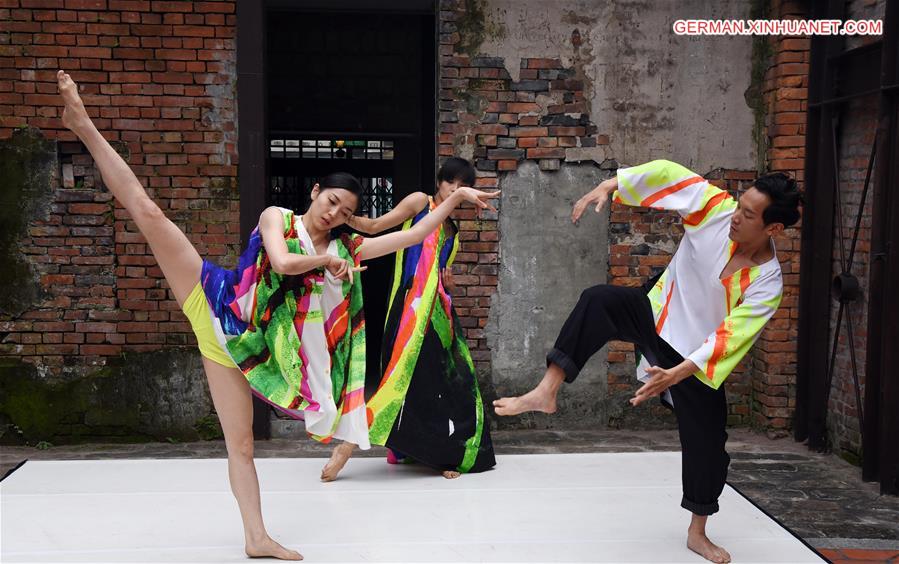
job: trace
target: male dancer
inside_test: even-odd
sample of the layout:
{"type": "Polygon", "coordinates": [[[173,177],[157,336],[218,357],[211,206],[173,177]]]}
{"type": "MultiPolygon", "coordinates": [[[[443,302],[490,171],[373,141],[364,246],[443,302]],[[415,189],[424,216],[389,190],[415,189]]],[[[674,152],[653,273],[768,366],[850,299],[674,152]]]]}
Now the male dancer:
{"type": "Polygon", "coordinates": [[[778,307],[782,296],[781,273],[772,238],[799,219],[801,196],[795,181],[781,172],[762,176],[737,200],[681,165],[662,160],[618,170],[617,177],[604,181],[577,202],[571,216],[575,224],[589,204],[599,213],[611,194],[616,203],[677,211],[682,217],[685,233],[667,269],[647,289],[602,285],[584,290],[547,357],[547,369],[541,384],[523,396],[497,399],[494,404],[497,415],[507,416],[529,411],[555,412],[557,394],[562,382],[572,382],[590,357],[611,339],[632,342],[641,356],[637,377],[646,382],[629,402],[635,406],[664,392],[663,402],[675,410],[682,449],[683,507],[693,513],[687,540],[688,547],[712,562],[730,562],[730,555],[708,539],[705,532],[706,518],[719,510],[717,500],[723,490],[730,458],[725,450],[726,398],[721,385],[752,345],[778,307]]]}

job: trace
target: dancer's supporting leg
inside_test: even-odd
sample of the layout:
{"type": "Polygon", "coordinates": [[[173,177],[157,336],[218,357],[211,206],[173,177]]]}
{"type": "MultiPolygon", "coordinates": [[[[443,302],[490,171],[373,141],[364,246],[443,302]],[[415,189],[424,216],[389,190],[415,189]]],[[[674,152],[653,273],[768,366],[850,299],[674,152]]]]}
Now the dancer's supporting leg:
{"type": "Polygon", "coordinates": [[[351,456],[353,451],[357,445],[349,442],[343,442],[334,447],[331,457],[322,470],[320,479],[324,482],[330,482],[335,480],[351,456]]]}
{"type": "Polygon", "coordinates": [[[724,387],[714,390],[692,376],[669,388],[672,395],[682,449],[682,478],[683,498],[680,506],[692,512],[692,519],[688,531],[687,547],[713,562],[730,562],[730,556],[727,551],[711,542],[706,533],[706,522],[709,516],[719,511],[718,501],[725,484],[730,458],[725,449],[727,409],[724,387]]]}
{"type": "MultiPolygon", "coordinates": [[[[611,339],[634,343],[654,366],[673,368],[684,360],[669,346],[657,337],[651,306],[642,289],[610,286],[595,286],[584,291],[560,332],[553,349],[547,355],[548,367],[541,382],[532,390],[520,397],[502,398],[494,401],[495,412],[503,417],[530,411],[555,412],[557,394],[563,382],[572,382],[591,356],[611,339]]],[[[688,547],[714,563],[730,562],[730,555],[707,538],[705,531],[707,517],[718,510],[717,500],[724,486],[729,458],[724,449],[725,440],[726,404],[723,389],[715,390],[690,377],[670,388],[674,401],[682,447],[682,476],[684,496],[682,506],[693,513],[687,540],[688,547]]]]}
{"type": "MultiPolygon", "coordinates": [[[[182,305],[200,279],[202,260],[194,247],[180,229],[171,222],[151,199],[126,163],[101,135],[90,119],[77,92],[77,87],[69,75],[60,70],[57,76],[59,90],[65,102],[63,124],[75,133],[88,149],[101,173],[105,185],[125,208],[147,241],[178,303],[182,305]]],[[[233,493],[238,502],[245,530],[246,553],[251,557],[268,556],[290,560],[303,559],[299,553],[282,547],[268,536],[262,520],[259,488],[253,459],[252,406],[248,383],[240,371],[202,358],[214,404],[223,428],[228,454],[229,476],[233,493]]]]}

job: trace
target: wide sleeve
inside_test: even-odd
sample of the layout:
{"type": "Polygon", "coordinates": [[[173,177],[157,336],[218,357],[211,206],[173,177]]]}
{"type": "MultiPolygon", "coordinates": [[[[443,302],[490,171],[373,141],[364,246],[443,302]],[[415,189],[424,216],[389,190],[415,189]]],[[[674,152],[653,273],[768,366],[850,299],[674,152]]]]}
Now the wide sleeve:
{"type": "Polygon", "coordinates": [[[667,160],[656,160],[641,165],[619,169],[617,173],[618,188],[613,195],[613,201],[625,205],[677,211],[681,216],[687,228],[700,226],[711,218],[736,206],[736,203],[728,193],[708,182],[702,177],[683,166],[667,160]]]}
{"type": "Polygon", "coordinates": [[[761,333],[765,325],[774,314],[779,306],[782,296],[782,285],[779,274],[769,276],[749,286],[741,299],[730,311],[722,322],[688,358],[700,368],[696,376],[704,383],[717,390],[749,350],[761,333]]]}

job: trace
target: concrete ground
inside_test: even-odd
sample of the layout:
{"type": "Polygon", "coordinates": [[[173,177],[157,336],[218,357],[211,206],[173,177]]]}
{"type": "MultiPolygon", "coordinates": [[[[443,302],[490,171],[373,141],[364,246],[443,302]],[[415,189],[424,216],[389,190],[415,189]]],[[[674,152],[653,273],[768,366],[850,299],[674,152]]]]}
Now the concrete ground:
{"type": "MultiPolygon", "coordinates": [[[[728,446],[732,459],[728,481],[757,505],[833,561],[899,562],[899,497],[880,495],[876,484],[862,482],[859,469],[832,455],[813,452],[789,439],[771,440],[763,435],[744,430],[731,430],[728,446]]],[[[543,454],[589,452],[631,452],[680,450],[676,431],[497,431],[492,434],[498,454],[543,454]]],[[[58,460],[152,458],[217,458],[226,456],[222,440],[190,443],[98,444],[55,446],[44,449],[29,447],[0,447],[0,476],[25,460],[58,460]]],[[[331,448],[310,440],[275,439],[256,442],[257,457],[325,457],[331,448]]],[[[384,449],[377,447],[367,452],[357,452],[358,456],[384,456],[384,449]]]]}

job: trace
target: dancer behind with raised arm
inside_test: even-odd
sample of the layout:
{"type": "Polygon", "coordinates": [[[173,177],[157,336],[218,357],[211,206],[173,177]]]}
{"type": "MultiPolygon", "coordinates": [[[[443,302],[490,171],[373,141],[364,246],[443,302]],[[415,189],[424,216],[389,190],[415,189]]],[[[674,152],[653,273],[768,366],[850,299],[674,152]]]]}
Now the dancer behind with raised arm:
{"type": "Polygon", "coordinates": [[[801,195],[794,180],[781,172],[762,176],[737,200],[682,166],[663,160],[618,170],[617,177],[604,181],[575,204],[571,220],[576,223],[588,205],[600,212],[611,194],[618,203],[677,211],[682,217],[685,233],[669,265],[657,280],[642,289],[602,285],[586,289],[561,330],[553,349],[547,355],[547,370],[539,386],[522,396],[495,400],[495,412],[506,417],[528,411],[556,412],[556,396],[563,381],[572,383],[589,358],[611,339],[633,343],[641,357],[637,377],[645,382],[630,401],[634,406],[663,393],[663,402],[675,410],[682,449],[682,507],[693,513],[686,542],[689,548],[712,562],[730,562],[730,554],[707,539],[706,526],[707,517],[717,512],[730,458],[725,450],[727,410],[723,382],[750,348],[780,304],[782,293],[781,272],[772,239],[800,218],[801,195]]]}
{"type": "Polygon", "coordinates": [[[153,202],[128,166],[97,130],[86,111],[71,76],[59,70],[58,87],[65,103],[62,121],[86,145],[102,175],[103,182],[129,214],[148,243],[176,299],[190,321],[197,338],[213,401],[224,431],[231,487],[239,507],[245,531],[245,549],[247,556],[300,560],[301,554],[283,547],[268,536],[262,519],[259,487],[253,459],[252,410],[251,391],[293,416],[305,416],[308,431],[319,440],[341,439],[368,446],[368,432],[363,395],[365,349],[361,286],[353,280],[361,262],[423,241],[462,200],[472,202],[482,209],[494,209],[483,201],[496,195],[462,187],[417,228],[366,240],[357,235],[331,236],[331,229],[341,226],[357,207],[362,188],[353,176],[340,173],[330,175],[312,189],[310,208],[301,216],[287,209],[266,208],[235,270],[228,271],[203,260],[188,239],[153,202]]]}
{"type": "MultiPolygon", "coordinates": [[[[459,246],[458,230],[451,219],[446,219],[419,244],[397,253],[382,350],[382,379],[377,391],[368,401],[371,443],[388,446],[388,462],[396,463],[407,457],[441,471],[445,478],[457,478],[463,473],[485,471],[496,464],[474,366],[459,318],[452,305],[450,268],[459,246]]],[[[439,169],[434,197],[419,191],[407,196],[391,211],[376,219],[353,216],[347,223],[355,229],[367,233],[378,233],[401,224],[404,231],[414,228],[427,218],[460,187],[475,184],[475,170],[468,161],[453,156],[439,169]]]]}

